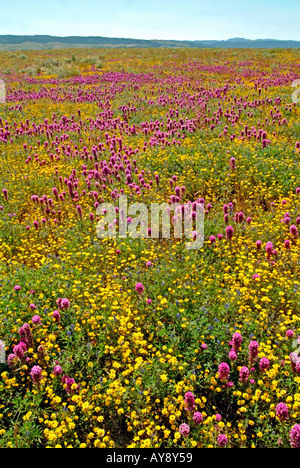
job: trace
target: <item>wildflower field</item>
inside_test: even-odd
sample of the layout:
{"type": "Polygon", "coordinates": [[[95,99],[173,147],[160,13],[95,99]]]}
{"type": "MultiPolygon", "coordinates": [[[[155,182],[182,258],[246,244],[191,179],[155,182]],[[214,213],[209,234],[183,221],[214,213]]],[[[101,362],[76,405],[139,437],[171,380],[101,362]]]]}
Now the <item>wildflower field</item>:
{"type": "MultiPolygon", "coordinates": [[[[0,53],[1,76],[6,86],[6,100],[0,106],[0,338],[3,344],[0,377],[0,448],[29,448],[300,448],[300,282],[299,278],[300,170],[300,123],[299,104],[292,100],[293,82],[300,78],[300,49],[249,50],[195,49],[105,49],[0,53]],[[145,204],[170,202],[204,206],[204,244],[200,250],[186,250],[186,239],[166,238],[142,238],[98,238],[96,227],[100,220],[97,209],[104,202],[117,205],[121,193],[131,201],[145,204]]],[[[116,209],[116,227],[120,215],[116,209]]]]}

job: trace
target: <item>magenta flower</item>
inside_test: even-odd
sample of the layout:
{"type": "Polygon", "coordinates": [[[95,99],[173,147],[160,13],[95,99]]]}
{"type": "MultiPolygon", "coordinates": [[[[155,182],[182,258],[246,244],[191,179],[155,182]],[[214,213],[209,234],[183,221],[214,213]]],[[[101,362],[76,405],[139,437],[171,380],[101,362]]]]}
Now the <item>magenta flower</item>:
{"type": "Polygon", "coordinates": [[[64,298],[60,298],[56,301],[58,306],[61,309],[66,309],[70,307],[70,303],[68,299],[64,298]]]}
{"type": "Polygon", "coordinates": [[[55,319],[56,322],[60,322],[60,318],[61,319],[59,311],[55,310],[52,315],[53,319],[55,319]]]}
{"type": "Polygon", "coordinates": [[[144,287],[142,283],[136,283],[135,288],[136,292],[140,295],[143,294],[144,291],[144,287]]]}
{"type": "Polygon", "coordinates": [[[230,368],[228,364],[224,362],[223,362],[218,366],[218,370],[219,378],[222,380],[228,380],[229,375],[230,371],[230,368]]]}
{"type": "Polygon", "coordinates": [[[293,426],[289,433],[290,443],[291,447],[294,448],[300,448],[300,424],[297,424],[293,426]]]}
{"type": "Polygon", "coordinates": [[[52,192],[56,199],[58,198],[58,191],[56,187],[53,187],[52,192]]]}
{"type": "Polygon", "coordinates": [[[291,225],[290,228],[290,232],[293,237],[298,237],[299,233],[297,227],[295,225],[291,225]]]}
{"type": "Polygon", "coordinates": [[[14,354],[12,353],[8,355],[7,360],[7,365],[11,368],[16,367],[16,366],[18,362],[18,357],[14,354]]]}
{"type": "Polygon", "coordinates": [[[235,360],[237,359],[237,355],[235,349],[232,348],[229,352],[228,356],[230,360],[235,360]]]}
{"type": "Polygon", "coordinates": [[[22,288],[18,285],[17,285],[15,286],[14,287],[14,291],[20,291],[21,289],[22,288]]]}
{"type": "Polygon", "coordinates": [[[188,436],[190,432],[190,426],[184,423],[179,426],[179,432],[182,436],[186,437],[188,436]]]}
{"type": "Polygon", "coordinates": [[[63,370],[61,366],[60,365],[56,365],[53,370],[53,375],[58,376],[62,374],[63,370]]]}
{"type": "Polygon", "coordinates": [[[65,299],[62,299],[60,306],[62,309],[66,309],[70,307],[70,303],[68,299],[64,298],[65,299]]]}
{"type": "Polygon", "coordinates": [[[26,322],[18,331],[18,332],[21,337],[21,341],[25,343],[26,346],[30,347],[32,344],[32,336],[30,328],[28,324],[26,322]]]}
{"type": "Polygon", "coordinates": [[[276,416],[282,421],[287,420],[289,416],[289,412],[288,408],[286,404],[282,402],[280,402],[276,407],[276,416]]]}
{"type": "Polygon", "coordinates": [[[192,233],[192,237],[194,241],[196,240],[198,236],[198,232],[197,231],[193,231],[192,233]]]}
{"type": "MultiPolygon", "coordinates": [[[[75,379],[70,377],[66,375],[64,375],[61,380],[63,384],[67,385],[66,386],[65,388],[68,393],[72,393],[73,392],[72,385],[75,384],[76,384],[75,379]]],[[[77,388],[79,387],[78,385],[77,388]]]]}
{"type": "Polygon", "coordinates": [[[271,241],[268,241],[266,244],[266,252],[268,255],[269,257],[272,253],[273,249],[273,245],[271,241]]]}
{"type": "Polygon", "coordinates": [[[80,205],[78,205],[77,204],[76,209],[80,217],[82,217],[82,209],[80,205]]]}
{"type": "Polygon", "coordinates": [[[192,402],[193,404],[195,400],[194,395],[193,393],[189,391],[190,392],[185,393],[185,397],[184,397],[186,401],[187,402],[191,404],[192,402]]]}
{"type": "Polygon", "coordinates": [[[240,223],[244,220],[244,216],[245,217],[243,212],[239,212],[237,215],[237,222],[240,223]]]}
{"type": "Polygon", "coordinates": [[[217,439],[217,443],[220,447],[224,447],[228,442],[228,440],[225,434],[219,434],[217,439]]]}
{"type": "Polygon", "coordinates": [[[203,421],[203,417],[201,413],[199,412],[195,412],[193,416],[193,420],[197,426],[199,424],[203,421]]]}
{"type": "Polygon", "coordinates": [[[3,189],[2,192],[4,197],[7,202],[8,200],[8,193],[7,189],[3,189]]]}
{"type": "Polygon", "coordinates": [[[265,357],[263,357],[259,362],[259,366],[262,371],[268,370],[269,368],[270,363],[268,359],[265,357]]]}
{"type": "Polygon", "coordinates": [[[249,355],[250,361],[251,361],[257,358],[258,354],[259,343],[258,345],[257,341],[251,341],[249,345],[249,355]]]}
{"type": "Polygon", "coordinates": [[[230,160],[230,165],[233,170],[236,168],[236,160],[233,156],[230,160]]]}
{"type": "Polygon", "coordinates": [[[249,375],[249,371],[248,367],[244,366],[242,367],[241,368],[239,373],[239,377],[240,381],[244,383],[248,381],[249,375]]]}
{"type": "Polygon", "coordinates": [[[30,375],[32,379],[35,384],[39,384],[42,379],[42,370],[40,366],[34,366],[31,370],[30,375]]]}
{"type": "Polygon", "coordinates": [[[21,360],[24,359],[24,349],[21,345],[20,342],[19,344],[14,346],[13,348],[13,352],[16,357],[17,355],[17,358],[21,360]]]}
{"type": "Polygon", "coordinates": [[[34,315],[32,318],[32,323],[35,324],[40,324],[41,322],[41,317],[38,315],[34,315]]]}
{"type": "Polygon", "coordinates": [[[234,231],[233,227],[229,225],[229,226],[226,227],[226,239],[230,241],[232,240],[233,235],[234,231]]]}
{"type": "Polygon", "coordinates": [[[289,354],[291,365],[293,372],[297,371],[298,372],[297,368],[296,370],[296,365],[297,365],[299,361],[300,363],[300,359],[297,352],[293,352],[289,354]]]}
{"type": "Polygon", "coordinates": [[[242,337],[240,333],[239,332],[235,332],[237,333],[234,333],[232,339],[233,343],[233,347],[236,351],[240,348],[242,341],[242,337]]]}
{"type": "Polygon", "coordinates": [[[175,187],[175,194],[178,196],[180,196],[180,191],[181,193],[180,187],[175,187]]]}
{"type": "Polygon", "coordinates": [[[192,392],[187,392],[185,395],[185,402],[187,405],[187,411],[193,411],[195,407],[195,400],[194,396],[192,392]]]}

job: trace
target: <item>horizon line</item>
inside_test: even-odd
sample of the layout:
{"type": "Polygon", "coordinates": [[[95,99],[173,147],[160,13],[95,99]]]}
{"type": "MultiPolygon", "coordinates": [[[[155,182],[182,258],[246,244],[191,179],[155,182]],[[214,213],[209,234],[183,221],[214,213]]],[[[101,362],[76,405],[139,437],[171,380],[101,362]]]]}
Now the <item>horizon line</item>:
{"type": "Polygon", "coordinates": [[[253,39],[242,37],[230,37],[226,39],[177,39],[171,38],[167,39],[159,38],[154,38],[148,39],[137,37],[123,37],[111,36],[89,35],[65,35],[43,34],[39,33],[27,34],[18,34],[9,33],[5,34],[0,34],[0,37],[7,36],[38,37],[48,37],[50,38],[54,37],[65,38],[63,39],[76,37],[81,38],[97,38],[120,39],[132,40],[151,41],[163,41],[186,42],[208,42],[213,41],[220,42],[224,42],[236,40],[251,41],[272,41],[289,42],[291,41],[296,42],[300,42],[300,39],[289,39],[267,38],[257,38],[253,39]]]}

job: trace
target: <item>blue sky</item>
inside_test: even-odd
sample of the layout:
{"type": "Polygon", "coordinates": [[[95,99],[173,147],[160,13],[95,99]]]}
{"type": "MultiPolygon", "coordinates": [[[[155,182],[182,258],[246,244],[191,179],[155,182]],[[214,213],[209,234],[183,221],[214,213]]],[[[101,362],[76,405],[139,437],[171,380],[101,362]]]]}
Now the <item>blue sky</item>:
{"type": "Polygon", "coordinates": [[[82,36],[105,36],[123,38],[196,40],[215,39],[219,40],[237,37],[243,37],[251,39],[266,38],[300,40],[300,0],[256,0],[252,1],[236,0],[205,0],[84,0],[51,0],[47,2],[42,0],[0,0],[0,34],[19,34],[23,35],[44,34],[63,36],[75,35],[82,36]]]}

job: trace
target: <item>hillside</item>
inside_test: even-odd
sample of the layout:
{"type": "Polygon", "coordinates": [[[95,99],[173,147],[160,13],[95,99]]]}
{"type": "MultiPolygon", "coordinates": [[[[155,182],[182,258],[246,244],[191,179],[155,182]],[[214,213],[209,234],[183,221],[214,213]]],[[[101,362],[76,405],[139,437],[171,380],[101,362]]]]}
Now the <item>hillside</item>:
{"type": "Polygon", "coordinates": [[[0,51],[33,50],[58,49],[61,48],[127,48],[131,47],[138,48],[174,48],[178,47],[199,48],[273,48],[300,48],[300,41],[267,39],[261,39],[253,40],[241,38],[234,38],[222,41],[214,40],[181,41],[173,40],[149,40],[125,38],[93,37],[70,36],[66,37],[43,35],[24,36],[20,35],[0,35],[0,51]]]}

